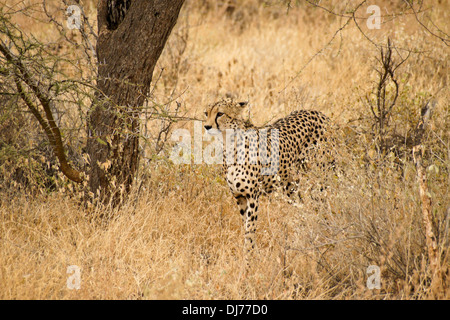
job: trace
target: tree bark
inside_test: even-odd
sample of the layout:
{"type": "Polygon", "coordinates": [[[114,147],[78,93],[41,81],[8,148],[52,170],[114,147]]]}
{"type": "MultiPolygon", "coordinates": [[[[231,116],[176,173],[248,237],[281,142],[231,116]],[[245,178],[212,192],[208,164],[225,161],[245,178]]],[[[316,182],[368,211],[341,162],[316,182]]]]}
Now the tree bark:
{"type": "Polygon", "coordinates": [[[153,0],[129,1],[98,0],[98,40],[96,49],[98,61],[97,99],[93,104],[88,119],[88,141],[86,150],[91,163],[87,170],[90,190],[104,202],[112,201],[114,205],[120,202],[122,195],[128,193],[138,168],[139,156],[139,117],[141,108],[148,93],[154,68],[171,31],[175,25],[184,0],[153,0]],[[120,12],[112,15],[112,11],[117,3],[121,3],[120,12]],[[116,23],[110,23],[113,15],[116,23]]]}

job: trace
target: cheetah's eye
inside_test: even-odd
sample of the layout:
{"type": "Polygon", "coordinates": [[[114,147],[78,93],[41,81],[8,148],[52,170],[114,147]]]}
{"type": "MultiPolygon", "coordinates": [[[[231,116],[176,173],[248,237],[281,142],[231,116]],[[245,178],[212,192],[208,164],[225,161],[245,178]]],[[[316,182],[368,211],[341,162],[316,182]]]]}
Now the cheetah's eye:
{"type": "Polygon", "coordinates": [[[224,113],[220,112],[218,112],[217,115],[217,117],[220,117],[224,115],[224,113]]]}
{"type": "Polygon", "coordinates": [[[207,117],[208,116],[208,112],[204,112],[205,116],[207,117]]]}

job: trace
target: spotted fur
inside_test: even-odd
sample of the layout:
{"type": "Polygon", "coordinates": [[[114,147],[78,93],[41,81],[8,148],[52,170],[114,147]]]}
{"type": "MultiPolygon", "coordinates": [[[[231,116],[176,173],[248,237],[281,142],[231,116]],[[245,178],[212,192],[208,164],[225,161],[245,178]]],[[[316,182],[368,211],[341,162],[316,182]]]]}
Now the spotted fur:
{"type": "Polygon", "coordinates": [[[243,117],[248,103],[227,99],[215,103],[207,107],[205,114],[207,118],[204,128],[209,132],[216,130],[223,134],[224,147],[224,174],[229,187],[237,202],[244,224],[245,236],[244,245],[246,252],[251,252],[255,245],[255,236],[258,207],[260,194],[269,193],[280,187],[290,198],[297,193],[298,174],[307,170],[314,166],[323,169],[332,164],[330,148],[326,146],[329,141],[328,135],[329,119],[324,115],[317,111],[302,110],[296,111],[270,125],[260,128],[256,127],[243,117]]]}

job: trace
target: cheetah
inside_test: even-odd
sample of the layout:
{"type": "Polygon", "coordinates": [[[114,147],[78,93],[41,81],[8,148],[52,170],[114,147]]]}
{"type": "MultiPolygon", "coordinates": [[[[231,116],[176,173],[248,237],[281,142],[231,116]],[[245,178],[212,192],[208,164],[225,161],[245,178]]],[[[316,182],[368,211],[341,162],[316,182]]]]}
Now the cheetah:
{"type": "Polygon", "coordinates": [[[223,168],[225,177],[230,190],[237,202],[244,224],[244,247],[247,266],[249,257],[255,246],[255,236],[259,197],[263,194],[269,194],[279,187],[289,198],[297,193],[298,174],[314,166],[323,169],[333,164],[330,148],[324,146],[332,140],[328,138],[329,119],[323,114],[317,111],[300,110],[294,112],[270,125],[259,127],[254,126],[249,120],[245,120],[244,115],[248,102],[236,102],[228,98],[212,104],[208,106],[205,112],[206,120],[204,127],[209,134],[222,134],[225,147],[223,149],[223,168]]]}

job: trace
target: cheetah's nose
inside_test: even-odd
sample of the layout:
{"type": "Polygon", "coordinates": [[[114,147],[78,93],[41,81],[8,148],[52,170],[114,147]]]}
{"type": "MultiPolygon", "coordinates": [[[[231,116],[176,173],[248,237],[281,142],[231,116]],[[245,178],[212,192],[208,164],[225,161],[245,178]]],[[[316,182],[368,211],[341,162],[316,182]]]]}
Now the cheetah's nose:
{"type": "Polygon", "coordinates": [[[207,130],[209,130],[213,127],[210,125],[206,125],[203,127],[207,130]]]}

